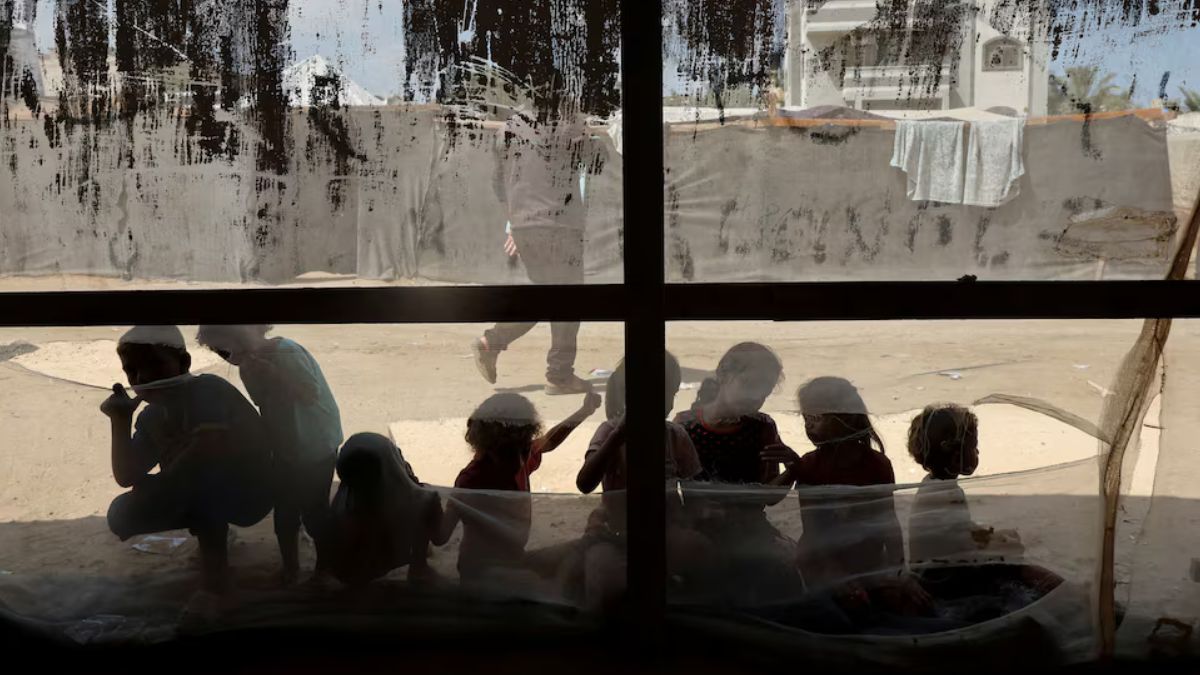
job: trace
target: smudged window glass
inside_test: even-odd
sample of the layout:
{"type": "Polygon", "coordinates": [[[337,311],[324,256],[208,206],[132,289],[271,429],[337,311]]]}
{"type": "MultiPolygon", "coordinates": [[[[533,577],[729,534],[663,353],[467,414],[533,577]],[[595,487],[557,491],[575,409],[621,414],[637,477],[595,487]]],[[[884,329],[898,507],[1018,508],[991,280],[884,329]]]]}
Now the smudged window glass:
{"type": "Polygon", "coordinates": [[[1039,3],[820,0],[670,0],[665,6],[663,114],[666,132],[668,280],[677,282],[892,280],[953,280],[969,274],[981,280],[1161,279],[1200,191],[1193,113],[1198,59],[1188,46],[1198,37],[1194,9],[1184,1],[1164,6],[1107,2],[1039,3]]]}
{"type": "Polygon", "coordinates": [[[161,287],[180,284],[235,285],[613,283],[622,279],[620,160],[606,122],[619,114],[619,17],[615,0],[526,3],[417,1],[385,3],[312,0],[153,2],[145,0],[21,0],[3,3],[0,156],[5,179],[0,190],[4,288],[27,290],[161,287]]]}

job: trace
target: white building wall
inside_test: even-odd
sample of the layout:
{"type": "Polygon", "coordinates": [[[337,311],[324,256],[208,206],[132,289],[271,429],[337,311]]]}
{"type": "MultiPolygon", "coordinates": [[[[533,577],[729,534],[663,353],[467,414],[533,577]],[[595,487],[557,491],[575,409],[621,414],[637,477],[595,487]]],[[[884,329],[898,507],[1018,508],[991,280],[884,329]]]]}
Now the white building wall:
{"type": "Polygon", "coordinates": [[[995,107],[1004,107],[1012,109],[1023,115],[1030,115],[1031,67],[1030,47],[1024,35],[1018,34],[1006,35],[987,24],[985,14],[981,13],[980,20],[976,21],[976,39],[974,43],[974,54],[977,71],[975,78],[974,106],[984,110],[995,107]],[[1004,38],[1012,38],[1021,43],[1022,57],[1022,65],[1020,70],[991,71],[986,70],[985,51],[991,42],[1004,38]]]}
{"type": "Polygon", "coordinates": [[[833,56],[834,62],[823,62],[819,53],[835,43],[838,36],[825,33],[808,34],[807,0],[790,0],[788,7],[787,88],[784,105],[808,108],[824,105],[844,106],[848,104],[844,98],[840,78],[840,52],[834,50],[833,56]]]}
{"type": "MultiPolygon", "coordinates": [[[[1015,26],[1010,36],[1023,43],[1024,63],[1020,71],[984,71],[984,47],[990,40],[1006,35],[991,26],[988,21],[992,6],[999,0],[979,0],[972,19],[963,26],[962,47],[957,57],[951,57],[955,79],[952,89],[935,94],[927,105],[934,107],[1010,108],[1023,115],[1045,115],[1048,90],[1048,47],[1044,36],[1038,35],[1030,42],[1027,27],[1015,26]]],[[[877,90],[857,96],[852,82],[844,91],[839,63],[822,63],[818,54],[846,36],[832,29],[834,24],[851,28],[856,19],[870,20],[874,9],[862,16],[861,2],[854,0],[827,0],[817,14],[810,15],[806,10],[811,0],[788,0],[788,32],[786,105],[807,108],[823,105],[866,106],[888,108],[881,96],[890,93],[877,90]]],[[[911,92],[895,91],[896,101],[910,103],[911,92]]],[[[841,50],[832,50],[834,60],[840,58],[841,50]]]]}

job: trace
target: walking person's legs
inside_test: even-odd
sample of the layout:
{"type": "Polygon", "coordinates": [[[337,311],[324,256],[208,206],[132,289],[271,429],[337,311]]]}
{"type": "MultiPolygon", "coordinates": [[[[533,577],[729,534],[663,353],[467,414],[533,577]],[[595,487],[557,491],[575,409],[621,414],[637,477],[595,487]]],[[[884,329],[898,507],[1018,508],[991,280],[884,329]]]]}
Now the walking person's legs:
{"type": "MultiPolygon", "coordinates": [[[[544,257],[538,261],[536,279],[532,270],[529,275],[537,283],[567,285],[579,285],[584,283],[584,234],[582,230],[565,228],[551,228],[542,234],[544,257]]],[[[577,338],[580,327],[580,322],[554,322],[551,326],[552,344],[547,356],[547,395],[571,395],[591,391],[591,385],[575,375],[574,368],[577,352],[577,338]]]]}
{"type": "MultiPolygon", "coordinates": [[[[584,236],[582,230],[566,227],[540,226],[513,229],[512,235],[531,282],[541,285],[569,285],[582,284],[584,280],[583,256],[584,252],[584,236]]],[[[589,391],[591,386],[573,374],[577,349],[576,344],[580,322],[554,322],[551,327],[552,345],[547,356],[547,394],[574,394],[589,391]]],[[[472,344],[476,364],[482,376],[491,384],[497,381],[496,364],[500,353],[533,328],[537,322],[499,323],[472,344]]]]}
{"type": "Polygon", "coordinates": [[[526,334],[535,327],[536,322],[497,323],[481,337],[473,342],[472,349],[476,365],[481,375],[491,384],[495,384],[497,380],[497,363],[499,354],[507,349],[510,344],[526,334]]]}
{"type": "MultiPolygon", "coordinates": [[[[552,322],[551,327],[552,342],[547,357],[547,366],[546,377],[549,384],[555,389],[571,389],[579,378],[575,377],[574,368],[577,351],[577,337],[580,327],[580,322],[552,322]]],[[[587,390],[571,391],[559,392],[564,394],[581,393],[587,390]]],[[[556,393],[548,388],[547,393],[556,393]]]]}

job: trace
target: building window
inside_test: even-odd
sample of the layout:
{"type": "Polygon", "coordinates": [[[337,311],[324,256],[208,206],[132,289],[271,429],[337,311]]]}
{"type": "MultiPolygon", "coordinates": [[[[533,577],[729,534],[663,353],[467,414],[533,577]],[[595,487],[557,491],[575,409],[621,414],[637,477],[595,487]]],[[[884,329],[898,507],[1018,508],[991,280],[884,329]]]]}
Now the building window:
{"type": "Polygon", "coordinates": [[[1014,39],[1002,37],[986,42],[983,48],[983,71],[1006,71],[1021,70],[1023,65],[1023,49],[1021,43],[1014,39]]]}

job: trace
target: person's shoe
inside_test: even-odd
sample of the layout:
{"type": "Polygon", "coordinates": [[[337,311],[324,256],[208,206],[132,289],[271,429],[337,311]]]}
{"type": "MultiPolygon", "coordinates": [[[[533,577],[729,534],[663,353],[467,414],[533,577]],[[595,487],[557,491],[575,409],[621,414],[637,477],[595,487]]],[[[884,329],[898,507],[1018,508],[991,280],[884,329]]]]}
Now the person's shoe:
{"type": "Polygon", "coordinates": [[[475,364],[481,375],[488,383],[493,384],[497,383],[497,363],[499,352],[491,349],[481,337],[472,343],[472,351],[474,358],[475,364]]]}
{"type": "Polygon", "coordinates": [[[592,384],[575,375],[573,375],[564,380],[554,381],[548,381],[545,389],[545,393],[550,396],[573,395],[584,394],[592,392],[594,388],[592,384]]]}

